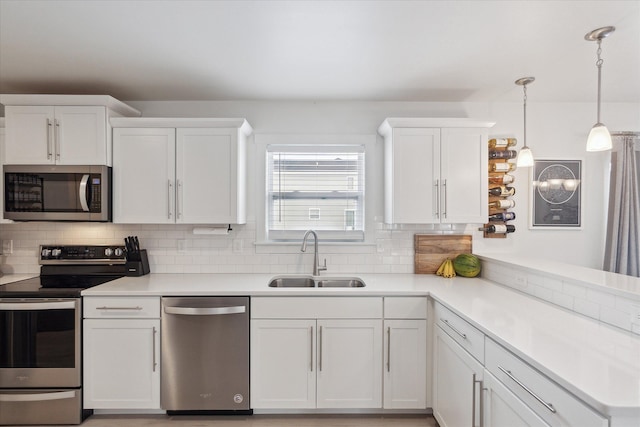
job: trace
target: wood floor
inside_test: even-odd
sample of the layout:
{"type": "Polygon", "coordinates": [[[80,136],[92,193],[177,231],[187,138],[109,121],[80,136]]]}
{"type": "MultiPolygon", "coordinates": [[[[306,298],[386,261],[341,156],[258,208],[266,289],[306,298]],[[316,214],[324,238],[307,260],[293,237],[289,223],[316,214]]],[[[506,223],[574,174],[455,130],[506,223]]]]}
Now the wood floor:
{"type": "Polygon", "coordinates": [[[385,427],[389,426],[396,427],[437,427],[437,423],[432,416],[424,415],[356,415],[263,415],[224,417],[226,416],[181,416],[147,415],[143,416],[131,415],[101,415],[92,415],[80,426],[85,427],[203,427],[209,426],[214,427],[385,427]]]}

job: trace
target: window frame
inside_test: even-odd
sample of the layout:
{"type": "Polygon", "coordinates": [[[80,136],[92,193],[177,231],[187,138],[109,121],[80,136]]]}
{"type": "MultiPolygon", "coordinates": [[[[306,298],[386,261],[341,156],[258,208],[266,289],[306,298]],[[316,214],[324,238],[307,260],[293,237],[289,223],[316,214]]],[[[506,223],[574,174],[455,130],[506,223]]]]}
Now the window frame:
{"type": "Polygon", "coordinates": [[[376,151],[377,139],[376,135],[326,135],[288,134],[284,135],[266,134],[254,134],[257,152],[255,170],[257,175],[256,180],[257,184],[256,189],[256,244],[291,245],[298,245],[305,231],[293,232],[292,238],[281,240],[270,239],[268,233],[268,219],[267,215],[268,203],[267,161],[267,151],[269,146],[307,146],[311,147],[322,145],[359,145],[364,147],[364,166],[365,172],[364,197],[364,225],[363,238],[353,239],[333,239],[321,230],[317,231],[320,241],[324,240],[328,244],[347,245],[374,244],[374,222],[371,214],[376,198],[372,196],[372,187],[370,186],[372,166],[378,157],[376,151]]]}

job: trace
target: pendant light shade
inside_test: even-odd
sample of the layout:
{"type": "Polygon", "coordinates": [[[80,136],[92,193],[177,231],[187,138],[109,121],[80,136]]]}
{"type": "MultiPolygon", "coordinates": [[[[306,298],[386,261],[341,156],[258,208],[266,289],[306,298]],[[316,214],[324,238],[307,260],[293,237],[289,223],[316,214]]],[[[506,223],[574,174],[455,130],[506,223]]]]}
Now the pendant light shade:
{"type": "Polygon", "coordinates": [[[533,155],[531,149],[527,146],[526,129],[527,117],[526,113],[527,97],[527,85],[535,81],[535,77],[524,77],[514,81],[518,85],[523,86],[524,97],[523,100],[524,122],[524,131],[523,135],[524,139],[524,145],[520,150],[517,157],[517,167],[532,167],[534,164],[534,160],[533,155]]]}
{"type": "Polygon", "coordinates": [[[612,149],[612,142],[610,134],[605,125],[600,121],[601,99],[601,73],[603,61],[601,58],[601,44],[603,39],[615,31],[615,27],[609,26],[596,29],[590,32],[585,35],[585,40],[592,41],[597,41],[598,44],[596,65],[598,70],[597,97],[597,122],[590,131],[587,141],[586,151],[603,151],[612,149]]]}
{"type": "Polygon", "coordinates": [[[604,151],[612,149],[612,141],[610,133],[605,125],[601,123],[597,123],[597,124],[593,126],[589,134],[587,142],[587,151],[604,151]]]}

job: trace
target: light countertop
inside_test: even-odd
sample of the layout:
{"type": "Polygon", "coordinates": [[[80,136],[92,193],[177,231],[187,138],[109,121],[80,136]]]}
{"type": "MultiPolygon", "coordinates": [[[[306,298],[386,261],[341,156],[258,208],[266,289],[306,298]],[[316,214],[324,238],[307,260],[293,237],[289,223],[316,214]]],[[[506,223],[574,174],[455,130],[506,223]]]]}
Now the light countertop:
{"type": "Polygon", "coordinates": [[[0,285],[2,285],[28,279],[39,276],[38,274],[3,274],[5,275],[0,275],[0,285]]]}
{"type": "MultiPolygon", "coordinates": [[[[446,279],[433,275],[395,274],[354,274],[365,281],[366,288],[270,288],[266,285],[274,275],[270,274],[151,274],[140,277],[126,277],[83,291],[82,296],[173,296],[238,295],[261,296],[430,296],[453,310],[495,340],[516,354],[603,414],[640,419],[640,337],[567,311],[482,279],[453,278],[446,279]]],[[[350,277],[346,274],[339,277],[350,277]]]]}

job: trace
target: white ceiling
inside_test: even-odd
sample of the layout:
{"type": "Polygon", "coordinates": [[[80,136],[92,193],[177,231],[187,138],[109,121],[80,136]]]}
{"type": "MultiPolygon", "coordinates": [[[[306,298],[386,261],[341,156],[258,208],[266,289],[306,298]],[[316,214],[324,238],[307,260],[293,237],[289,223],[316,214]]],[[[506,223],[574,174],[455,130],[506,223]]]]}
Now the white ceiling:
{"type": "Polygon", "coordinates": [[[516,101],[522,99],[522,89],[513,83],[518,77],[535,76],[536,80],[528,89],[529,100],[543,102],[590,102],[596,99],[596,43],[583,40],[589,30],[613,24],[618,30],[603,41],[603,102],[640,102],[640,1],[488,1],[172,1],[50,0],[40,1],[0,0],[0,93],[40,93],[109,94],[124,100],[297,100],[434,101],[516,101]]]}

